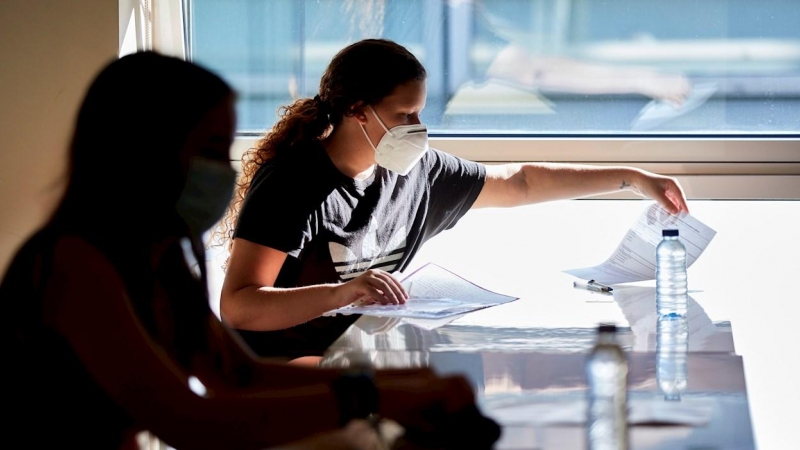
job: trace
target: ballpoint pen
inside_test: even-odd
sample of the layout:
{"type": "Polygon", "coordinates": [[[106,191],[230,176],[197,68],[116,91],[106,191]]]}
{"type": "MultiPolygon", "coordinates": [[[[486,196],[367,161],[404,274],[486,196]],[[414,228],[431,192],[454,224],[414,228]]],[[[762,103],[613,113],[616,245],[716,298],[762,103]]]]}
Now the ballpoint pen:
{"type": "Polygon", "coordinates": [[[576,281],[572,283],[574,287],[593,291],[597,292],[610,293],[613,289],[612,287],[599,283],[594,280],[590,280],[586,283],[582,283],[576,281]]]}

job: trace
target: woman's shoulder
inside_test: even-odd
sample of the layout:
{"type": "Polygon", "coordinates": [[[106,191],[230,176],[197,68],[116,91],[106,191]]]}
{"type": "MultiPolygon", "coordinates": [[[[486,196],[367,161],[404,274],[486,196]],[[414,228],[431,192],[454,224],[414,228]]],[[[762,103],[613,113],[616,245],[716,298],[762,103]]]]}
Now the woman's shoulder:
{"type": "Polygon", "coordinates": [[[76,287],[83,289],[98,281],[117,283],[119,279],[113,266],[101,251],[86,239],[77,235],[43,228],[30,236],[14,255],[0,285],[0,297],[9,302],[8,306],[19,314],[36,313],[42,305],[52,305],[50,294],[58,293],[59,298],[67,296],[76,287]]]}
{"type": "Polygon", "coordinates": [[[16,254],[12,262],[12,266],[16,265],[19,271],[29,271],[31,276],[35,276],[37,271],[46,271],[51,272],[56,269],[61,272],[100,270],[104,272],[113,271],[110,261],[102,251],[87,238],[76,233],[67,231],[54,229],[45,227],[39,230],[27,239],[16,254]]]}
{"type": "Polygon", "coordinates": [[[57,255],[67,252],[78,252],[81,257],[93,250],[88,241],[75,235],[45,227],[36,231],[25,240],[17,250],[11,260],[6,279],[10,276],[12,271],[16,271],[17,276],[21,275],[20,271],[34,271],[45,265],[52,265],[57,255]]]}
{"type": "Polygon", "coordinates": [[[271,159],[264,162],[257,168],[253,176],[252,183],[253,189],[262,184],[272,186],[278,185],[282,187],[307,186],[308,179],[314,179],[318,182],[335,173],[335,168],[326,153],[324,148],[319,141],[298,143],[281,152],[271,159]]]}
{"type": "Polygon", "coordinates": [[[78,261],[82,261],[93,264],[111,264],[103,251],[93,244],[85,237],[75,234],[64,234],[57,237],[54,246],[54,253],[57,258],[62,259],[78,261]]]}
{"type": "Polygon", "coordinates": [[[421,165],[425,167],[425,171],[429,173],[437,173],[442,170],[456,170],[460,171],[464,168],[468,168],[473,169],[477,166],[483,166],[483,164],[478,162],[469,160],[446,151],[430,147],[423,157],[421,165]]]}

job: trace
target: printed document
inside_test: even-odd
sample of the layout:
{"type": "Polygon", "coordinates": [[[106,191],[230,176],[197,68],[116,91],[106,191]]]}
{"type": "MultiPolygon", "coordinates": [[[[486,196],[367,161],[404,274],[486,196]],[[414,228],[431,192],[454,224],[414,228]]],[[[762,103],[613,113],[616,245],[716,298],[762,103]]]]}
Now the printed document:
{"type": "Polygon", "coordinates": [[[428,263],[400,280],[403,287],[409,295],[409,299],[403,305],[390,305],[355,303],[323,314],[329,316],[339,314],[358,314],[370,316],[427,319],[438,319],[458,315],[517,300],[519,298],[493,292],[476,285],[434,263],[428,263]]]}
{"type": "Polygon", "coordinates": [[[605,284],[612,284],[651,280],[655,279],[656,262],[655,257],[655,249],[662,239],[662,228],[677,228],[679,232],[679,239],[687,249],[687,269],[698,259],[717,232],[689,214],[672,215],[659,204],[654,203],[646,209],[635,224],[627,233],[612,255],[603,263],[594,267],[565,270],[564,272],[585,280],[593,280],[605,284]]]}

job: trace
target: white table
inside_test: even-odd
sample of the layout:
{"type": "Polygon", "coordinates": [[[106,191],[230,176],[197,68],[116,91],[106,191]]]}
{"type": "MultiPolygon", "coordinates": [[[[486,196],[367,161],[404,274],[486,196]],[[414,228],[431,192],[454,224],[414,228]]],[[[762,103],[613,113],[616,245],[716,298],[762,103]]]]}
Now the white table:
{"type": "MultiPolygon", "coordinates": [[[[424,358],[425,352],[477,352],[484,355],[511,352],[518,355],[554,353],[563,358],[580,358],[590,343],[590,331],[598,322],[613,321],[626,328],[626,347],[636,359],[653,359],[655,316],[648,318],[647,299],[655,284],[648,281],[615,286],[616,301],[596,301],[600,295],[572,288],[574,278],[561,270],[596,265],[605,260],[651,201],[645,200],[572,200],[508,209],[471,210],[459,224],[428,242],[406,272],[432,261],[490,290],[521,297],[515,302],[468,314],[443,327],[432,331],[397,328],[380,337],[355,327],[332,346],[330,352],[406,352],[402,358],[424,358]],[[565,336],[564,345],[552,345],[556,336],[565,336]]],[[[740,364],[744,375],[740,392],[746,392],[749,415],[737,411],[736,420],[717,417],[715,432],[740,435],[744,423],[752,422],[753,434],[759,449],[786,448],[786,444],[800,441],[794,405],[800,404],[800,391],[793,386],[800,353],[795,346],[799,313],[798,274],[800,267],[800,201],[692,201],[689,206],[694,216],[718,232],[716,237],[688,272],[690,293],[695,301],[692,324],[707,322],[690,343],[690,360],[707,357],[709,352],[728,365],[740,364]]],[[[722,441],[715,448],[753,448],[752,441],[722,441]]],[[[650,442],[649,437],[639,437],[636,442],[650,442]]],[[[535,442],[550,442],[550,438],[541,437],[535,442]]],[[[503,439],[507,444],[524,441],[503,439]]],[[[660,448],[657,444],[641,448],[660,448]]]]}

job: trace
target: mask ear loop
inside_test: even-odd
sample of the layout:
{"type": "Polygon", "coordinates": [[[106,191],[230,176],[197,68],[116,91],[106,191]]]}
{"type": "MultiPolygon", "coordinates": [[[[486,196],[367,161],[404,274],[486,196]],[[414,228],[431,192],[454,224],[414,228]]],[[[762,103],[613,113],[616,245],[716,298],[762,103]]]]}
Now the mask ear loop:
{"type": "Polygon", "coordinates": [[[377,114],[374,109],[370,104],[369,107],[371,111],[375,117],[382,127],[387,133],[392,134],[389,129],[388,129],[380,118],[377,114]]]}
{"type": "Polygon", "coordinates": [[[377,152],[377,150],[376,146],[372,143],[370,138],[367,133],[364,126],[360,124],[359,124],[366,139],[370,145],[373,149],[373,150],[377,152]]]}
{"type": "MultiPolygon", "coordinates": [[[[375,111],[371,105],[368,106],[372,113],[374,115],[378,122],[385,131],[391,135],[391,133],[382,121],[375,111]]],[[[373,149],[373,150],[377,152],[377,147],[372,142],[366,131],[365,127],[363,125],[359,124],[366,139],[373,149]]]]}

